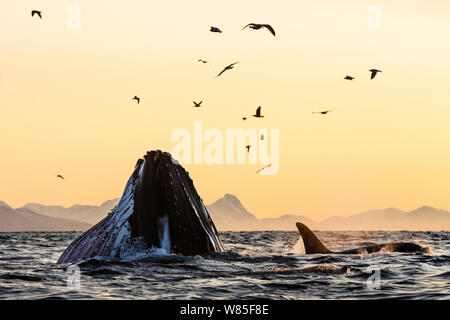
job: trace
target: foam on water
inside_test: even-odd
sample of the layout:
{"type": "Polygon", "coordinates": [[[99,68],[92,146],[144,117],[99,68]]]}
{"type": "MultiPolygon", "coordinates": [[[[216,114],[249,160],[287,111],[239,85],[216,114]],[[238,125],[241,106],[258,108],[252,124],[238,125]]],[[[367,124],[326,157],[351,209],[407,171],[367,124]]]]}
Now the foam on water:
{"type": "Polygon", "coordinates": [[[304,245],[302,238],[299,238],[297,242],[293,247],[288,250],[288,253],[299,254],[304,254],[306,253],[304,245]]]}

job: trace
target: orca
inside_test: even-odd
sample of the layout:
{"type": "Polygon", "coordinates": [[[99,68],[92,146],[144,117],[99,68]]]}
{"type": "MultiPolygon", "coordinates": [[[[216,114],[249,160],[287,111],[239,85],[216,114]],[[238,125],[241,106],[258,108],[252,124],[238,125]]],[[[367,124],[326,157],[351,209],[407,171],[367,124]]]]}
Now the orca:
{"type": "Polygon", "coordinates": [[[303,223],[297,222],[296,225],[303,240],[304,245],[306,254],[368,254],[378,252],[428,252],[428,248],[424,248],[417,244],[413,243],[408,243],[402,242],[392,243],[376,244],[370,245],[363,247],[341,251],[335,252],[328,249],[323,244],[313,232],[303,223]]]}
{"type": "Polygon", "coordinates": [[[120,258],[126,256],[130,251],[159,250],[165,254],[201,255],[219,252],[223,252],[224,248],[214,224],[187,171],[168,153],[158,150],[149,152],[142,158],[138,160],[134,170],[126,185],[124,192],[117,206],[101,221],[71,243],[59,258],[58,264],[74,263],[94,257],[103,257],[120,258]]]}

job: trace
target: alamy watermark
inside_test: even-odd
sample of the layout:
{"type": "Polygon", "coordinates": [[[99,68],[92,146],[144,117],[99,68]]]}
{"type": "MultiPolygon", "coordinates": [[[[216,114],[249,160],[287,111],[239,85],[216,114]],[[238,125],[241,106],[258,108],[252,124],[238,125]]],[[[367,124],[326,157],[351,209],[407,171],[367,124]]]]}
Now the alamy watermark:
{"type": "Polygon", "coordinates": [[[67,28],[71,30],[76,30],[81,28],[81,10],[79,6],[75,5],[71,5],[67,7],[66,11],[69,15],[68,20],[67,18],[66,24],[67,28]]]}
{"type": "Polygon", "coordinates": [[[193,124],[193,131],[182,128],[174,130],[171,135],[171,141],[178,143],[172,149],[173,157],[183,164],[258,164],[264,167],[257,171],[263,175],[273,175],[277,173],[279,169],[279,129],[241,129],[243,128],[221,130],[214,128],[204,130],[202,120],[196,120],[193,124]]]}
{"type": "Polygon", "coordinates": [[[68,276],[67,281],[67,288],[71,290],[79,290],[81,287],[81,273],[80,268],[76,265],[71,265],[67,268],[66,272],[68,276]]]}
{"type": "Polygon", "coordinates": [[[377,5],[371,5],[367,7],[368,18],[367,23],[367,27],[370,29],[377,30],[381,29],[381,7],[377,5]]]}
{"type": "Polygon", "coordinates": [[[381,289],[381,268],[377,265],[371,265],[366,269],[366,273],[370,273],[371,274],[366,281],[367,289],[372,290],[381,289]]]}

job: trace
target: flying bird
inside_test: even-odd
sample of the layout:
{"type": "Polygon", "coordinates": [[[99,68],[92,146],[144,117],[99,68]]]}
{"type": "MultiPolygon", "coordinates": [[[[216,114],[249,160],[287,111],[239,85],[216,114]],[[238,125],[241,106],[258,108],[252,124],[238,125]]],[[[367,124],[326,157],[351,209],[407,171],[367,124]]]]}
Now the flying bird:
{"type": "Polygon", "coordinates": [[[347,75],[347,77],[346,75],[344,79],[346,80],[350,80],[351,81],[355,79],[354,77],[350,76],[347,75]]]}
{"type": "Polygon", "coordinates": [[[234,69],[233,68],[233,66],[238,63],[240,62],[236,62],[234,63],[233,63],[224,68],[216,77],[216,78],[218,77],[223,73],[228,70],[234,69]]]}
{"type": "Polygon", "coordinates": [[[261,106],[260,106],[256,109],[256,114],[252,116],[254,117],[261,118],[265,117],[262,115],[261,114],[261,106]]]}
{"type": "Polygon", "coordinates": [[[371,72],[371,78],[370,78],[371,80],[374,79],[378,72],[382,72],[381,70],[373,69],[368,70],[371,72]]]}
{"type": "Polygon", "coordinates": [[[207,61],[202,59],[198,59],[198,62],[207,63],[207,61]]]}
{"type": "Polygon", "coordinates": [[[61,179],[64,180],[64,177],[63,176],[58,174],[56,177],[61,179]]]}
{"type": "Polygon", "coordinates": [[[332,110],[328,110],[324,111],[312,112],[314,114],[323,114],[324,115],[330,112],[332,112],[332,110]]]}
{"type": "Polygon", "coordinates": [[[201,101],[198,103],[194,101],[193,100],[194,106],[195,107],[200,107],[202,103],[202,101],[201,101]]]}
{"type": "Polygon", "coordinates": [[[36,13],[38,15],[41,20],[42,18],[41,11],[36,10],[32,10],[31,13],[32,18],[36,13]]]}
{"type": "Polygon", "coordinates": [[[247,149],[248,154],[251,147],[251,145],[248,145],[244,147],[247,148],[247,149]]]}
{"type": "Polygon", "coordinates": [[[267,165],[260,169],[256,171],[256,173],[260,173],[262,171],[266,168],[270,167],[272,165],[270,164],[267,165]]]}
{"type": "Polygon", "coordinates": [[[245,29],[247,27],[257,30],[263,28],[265,28],[269,30],[273,35],[274,36],[276,35],[274,29],[268,24],[262,24],[250,23],[244,27],[241,31],[245,29]]]}
{"type": "Polygon", "coordinates": [[[222,33],[222,32],[219,28],[211,26],[211,27],[210,31],[213,32],[218,33],[222,33]]]}
{"type": "Polygon", "coordinates": [[[132,100],[136,100],[138,105],[140,102],[140,98],[136,96],[135,95],[132,99],[132,100]]]}

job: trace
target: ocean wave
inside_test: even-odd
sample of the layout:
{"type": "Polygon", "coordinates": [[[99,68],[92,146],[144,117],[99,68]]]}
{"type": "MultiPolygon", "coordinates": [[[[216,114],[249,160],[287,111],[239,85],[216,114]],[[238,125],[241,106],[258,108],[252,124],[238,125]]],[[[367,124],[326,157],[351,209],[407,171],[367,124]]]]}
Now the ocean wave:
{"type": "Polygon", "coordinates": [[[379,243],[406,239],[434,248],[433,253],[406,253],[390,252],[355,255],[326,254],[306,255],[297,232],[232,232],[220,233],[227,251],[203,256],[172,255],[157,249],[145,250],[130,250],[117,258],[95,257],[77,264],[80,270],[80,289],[68,288],[67,283],[71,275],[69,265],[56,265],[56,259],[79,233],[14,233],[2,234],[3,239],[0,243],[0,298],[49,299],[253,299],[431,299],[449,299],[448,280],[450,276],[450,233],[442,232],[320,232],[321,239],[334,251],[357,247],[363,243],[379,243]],[[381,290],[368,289],[367,280],[373,273],[374,268],[379,271],[381,290]]]}

